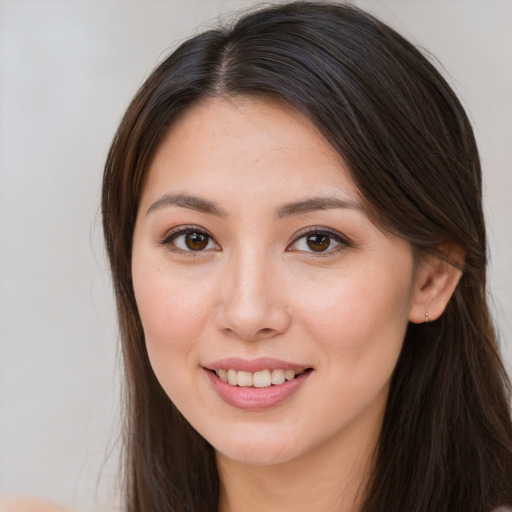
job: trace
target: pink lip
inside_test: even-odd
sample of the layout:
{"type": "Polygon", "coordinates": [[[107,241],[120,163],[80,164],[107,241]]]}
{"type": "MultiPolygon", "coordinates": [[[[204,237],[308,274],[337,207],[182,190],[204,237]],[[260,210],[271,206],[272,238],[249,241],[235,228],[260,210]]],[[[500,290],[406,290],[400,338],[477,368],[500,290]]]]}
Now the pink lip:
{"type": "Polygon", "coordinates": [[[265,357],[249,360],[234,357],[221,359],[205,365],[203,367],[210,370],[229,369],[234,369],[239,371],[258,372],[258,371],[279,369],[301,371],[311,367],[311,366],[295,364],[272,358],[265,357]]]}
{"type": "Polygon", "coordinates": [[[210,370],[204,369],[214,389],[222,400],[228,404],[239,409],[250,411],[262,411],[280,405],[295,394],[313,372],[306,372],[293,379],[278,385],[273,385],[264,388],[246,387],[234,386],[224,382],[214,373],[210,370]]]}

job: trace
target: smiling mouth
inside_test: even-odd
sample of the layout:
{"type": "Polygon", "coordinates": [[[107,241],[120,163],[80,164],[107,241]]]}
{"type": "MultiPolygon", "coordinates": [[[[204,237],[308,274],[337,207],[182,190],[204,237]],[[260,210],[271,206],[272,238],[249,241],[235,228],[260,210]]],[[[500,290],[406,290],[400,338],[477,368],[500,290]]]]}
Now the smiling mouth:
{"type": "Polygon", "coordinates": [[[297,378],[307,372],[313,371],[311,367],[303,370],[280,369],[264,370],[256,372],[242,371],[231,369],[224,369],[210,370],[223,382],[233,386],[245,387],[264,388],[281,385],[286,382],[297,378]]]}

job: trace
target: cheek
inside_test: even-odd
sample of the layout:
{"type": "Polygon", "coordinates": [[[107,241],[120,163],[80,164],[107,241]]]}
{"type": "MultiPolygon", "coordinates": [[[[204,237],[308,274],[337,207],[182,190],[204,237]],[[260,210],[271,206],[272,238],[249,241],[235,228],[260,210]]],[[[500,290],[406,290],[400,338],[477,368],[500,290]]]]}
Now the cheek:
{"type": "Polygon", "coordinates": [[[363,370],[369,367],[377,366],[386,360],[385,364],[394,363],[400,351],[408,321],[411,282],[407,264],[401,273],[391,271],[393,267],[365,268],[341,275],[319,289],[309,289],[308,293],[302,293],[299,298],[301,312],[297,315],[302,318],[311,335],[322,339],[326,353],[335,354],[339,358],[338,363],[348,367],[348,371],[363,370]]]}
{"type": "Polygon", "coordinates": [[[385,272],[371,272],[368,268],[366,272],[345,274],[329,284],[323,292],[309,295],[310,299],[303,298],[299,315],[303,318],[303,325],[310,339],[316,340],[317,356],[326,379],[324,388],[331,390],[327,401],[318,401],[317,407],[324,412],[318,414],[318,418],[335,418],[332,425],[347,425],[364,414],[366,410],[382,410],[387,396],[388,385],[400,353],[408,322],[407,317],[410,281],[385,272]]]}
{"type": "Polygon", "coordinates": [[[342,323],[344,326],[343,331],[357,325],[355,332],[369,328],[375,323],[384,325],[393,323],[393,318],[401,317],[406,319],[408,308],[408,287],[399,283],[394,283],[387,279],[359,279],[353,275],[349,278],[330,282],[329,286],[314,293],[302,294],[302,302],[305,310],[315,311],[314,315],[310,315],[312,321],[322,325],[334,327],[342,323]]]}
{"type": "Polygon", "coordinates": [[[191,344],[203,327],[211,300],[207,288],[202,281],[198,283],[193,280],[181,278],[175,270],[171,273],[163,267],[147,267],[134,269],[134,288],[137,305],[144,330],[148,351],[177,351],[189,348],[191,344]]]}
{"type": "Polygon", "coordinates": [[[198,286],[195,280],[184,279],[175,269],[171,273],[166,266],[149,266],[135,268],[133,280],[135,296],[143,328],[146,348],[152,368],[158,380],[168,396],[183,414],[188,410],[190,394],[196,385],[194,378],[195,372],[198,368],[196,353],[208,313],[209,294],[202,284],[198,286]]]}

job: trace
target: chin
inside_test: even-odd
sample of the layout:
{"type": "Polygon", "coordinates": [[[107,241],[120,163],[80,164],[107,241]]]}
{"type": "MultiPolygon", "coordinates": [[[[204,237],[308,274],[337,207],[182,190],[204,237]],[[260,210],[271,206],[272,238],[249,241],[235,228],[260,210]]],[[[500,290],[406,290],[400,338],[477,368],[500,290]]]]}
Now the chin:
{"type": "Polygon", "coordinates": [[[223,439],[209,439],[218,456],[224,457],[240,464],[260,466],[284,464],[299,457],[305,452],[308,451],[307,447],[302,445],[294,436],[285,435],[281,432],[275,431],[259,436],[253,431],[248,430],[237,436],[231,432],[223,439]]]}
{"type": "Polygon", "coordinates": [[[262,447],[261,445],[257,446],[248,446],[247,445],[240,447],[230,447],[225,450],[216,450],[217,455],[220,455],[240,464],[258,466],[267,466],[283,464],[295,459],[300,454],[296,453],[291,453],[290,451],[268,446],[262,447]]]}

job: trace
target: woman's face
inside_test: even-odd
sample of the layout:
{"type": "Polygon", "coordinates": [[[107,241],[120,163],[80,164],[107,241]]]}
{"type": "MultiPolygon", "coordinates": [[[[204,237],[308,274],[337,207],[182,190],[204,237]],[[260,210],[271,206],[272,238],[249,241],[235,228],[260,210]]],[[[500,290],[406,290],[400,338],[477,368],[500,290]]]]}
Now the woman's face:
{"type": "Polygon", "coordinates": [[[415,288],[412,248],[406,241],[382,232],[370,221],[342,159],[305,117],[288,107],[269,101],[248,98],[228,100],[217,98],[189,109],[174,125],[154,158],[143,190],[134,233],[132,266],[134,287],[151,365],[165,392],[192,425],[220,454],[243,463],[268,464],[283,462],[321,450],[375,441],[381,425],[390,379],[402,345],[415,288]]]}

